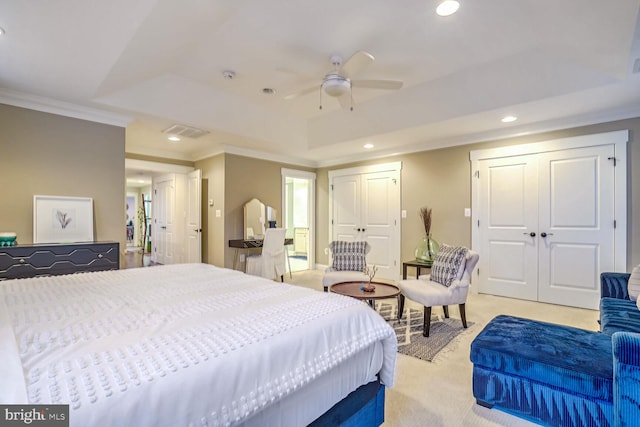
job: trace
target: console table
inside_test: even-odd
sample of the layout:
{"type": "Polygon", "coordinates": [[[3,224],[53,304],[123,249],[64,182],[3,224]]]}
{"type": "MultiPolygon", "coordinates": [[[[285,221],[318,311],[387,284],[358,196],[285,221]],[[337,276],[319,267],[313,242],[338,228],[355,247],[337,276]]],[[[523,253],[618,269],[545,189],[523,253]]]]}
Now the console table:
{"type": "MultiPolygon", "coordinates": [[[[234,257],[233,262],[233,269],[236,269],[239,255],[239,251],[243,249],[247,251],[254,248],[262,248],[263,244],[263,239],[230,239],[229,242],[229,247],[235,249],[234,257]]],[[[285,246],[291,245],[294,243],[292,238],[285,238],[284,243],[285,246]]],[[[291,278],[291,268],[288,253],[288,251],[285,251],[286,256],[290,274],[291,278]]]]}
{"type": "Polygon", "coordinates": [[[7,247],[0,247],[0,280],[41,276],[58,275],[92,271],[113,270],[119,269],[119,242],[86,242],[84,243],[62,244],[44,244],[22,245],[7,247]]]}

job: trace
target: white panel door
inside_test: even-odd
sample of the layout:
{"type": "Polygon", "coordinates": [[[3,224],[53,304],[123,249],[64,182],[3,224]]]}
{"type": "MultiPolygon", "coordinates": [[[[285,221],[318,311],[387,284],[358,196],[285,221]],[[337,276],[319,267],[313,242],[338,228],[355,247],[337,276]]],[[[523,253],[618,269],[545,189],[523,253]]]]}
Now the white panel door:
{"type": "Polygon", "coordinates": [[[540,249],[539,266],[540,270],[539,301],[595,309],[599,307],[600,293],[600,272],[614,270],[614,163],[608,159],[614,157],[614,145],[607,145],[541,154],[539,158],[540,182],[540,249]]]}
{"type": "Polygon", "coordinates": [[[154,183],[153,197],[152,201],[154,205],[153,212],[152,234],[153,236],[152,240],[153,250],[152,257],[154,262],[164,264],[165,262],[164,258],[166,243],[166,234],[164,225],[166,221],[166,204],[164,190],[159,183],[154,183]]]}
{"type": "Polygon", "coordinates": [[[371,250],[367,257],[368,264],[375,265],[378,269],[376,277],[396,279],[399,262],[397,258],[396,237],[398,218],[398,207],[400,203],[399,181],[397,172],[376,172],[363,175],[361,184],[362,192],[361,227],[363,240],[370,242],[371,250]]]}
{"type": "Polygon", "coordinates": [[[361,175],[349,175],[345,176],[334,177],[332,184],[332,204],[333,208],[332,219],[333,223],[332,240],[352,241],[360,240],[362,228],[360,224],[361,208],[361,175]]]}
{"type": "Polygon", "coordinates": [[[188,174],[187,181],[187,189],[186,200],[187,204],[186,243],[186,262],[191,263],[201,263],[202,232],[201,217],[201,202],[202,198],[201,183],[201,171],[199,169],[188,174]]]}
{"type": "Polygon", "coordinates": [[[537,300],[537,277],[538,273],[537,234],[538,209],[537,202],[538,180],[536,155],[522,156],[486,160],[481,162],[479,171],[481,183],[480,188],[480,205],[479,226],[482,231],[481,255],[483,264],[479,271],[478,291],[483,293],[532,300],[537,300]]]}
{"type": "Polygon", "coordinates": [[[353,175],[336,176],[332,178],[332,240],[356,241],[365,240],[370,243],[371,249],[367,257],[367,264],[378,266],[377,278],[398,279],[399,273],[400,238],[399,233],[400,209],[400,175],[399,170],[385,170],[353,175]]]}
{"type": "Polygon", "coordinates": [[[174,237],[175,216],[174,212],[175,208],[174,204],[175,198],[175,179],[171,177],[172,178],[162,179],[157,182],[154,192],[154,198],[159,201],[154,203],[154,212],[156,215],[154,223],[155,228],[156,262],[163,264],[172,264],[174,261],[174,254],[175,244],[174,237]]]}

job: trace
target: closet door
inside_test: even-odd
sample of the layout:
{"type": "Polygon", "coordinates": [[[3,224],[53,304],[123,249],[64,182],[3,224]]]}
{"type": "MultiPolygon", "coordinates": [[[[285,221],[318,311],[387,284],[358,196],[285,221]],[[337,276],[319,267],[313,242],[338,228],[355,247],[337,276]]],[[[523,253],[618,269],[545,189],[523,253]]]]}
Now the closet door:
{"type": "Polygon", "coordinates": [[[479,271],[479,292],[536,301],[538,297],[538,251],[537,247],[538,217],[538,170],[536,155],[525,155],[482,161],[479,169],[480,185],[480,206],[479,225],[482,237],[480,254],[483,264],[479,271]]]}
{"type": "Polygon", "coordinates": [[[378,267],[377,278],[397,279],[399,275],[399,255],[400,251],[399,236],[400,196],[400,174],[398,170],[384,170],[365,173],[337,175],[331,178],[331,201],[332,205],[331,220],[331,240],[357,241],[366,240],[371,245],[371,250],[367,256],[367,263],[378,267]]]}
{"type": "Polygon", "coordinates": [[[600,291],[600,272],[614,270],[614,164],[609,159],[614,157],[614,146],[602,146],[545,153],[539,156],[540,179],[539,268],[539,301],[595,309],[599,307],[600,291]]]}
{"type": "Polygon", "coordinates": [[[480,211],[478,222],[482,264],[479,270],[478,290],[483,293],[585,308],[597,309],[599,302],[599,274],[604,271],[614,271],[615,252],[614,211],[615,207],[613,145],[602,145],[518,156],[481,160],[479,164],[479,203],[480,211]]]}
{"type": "Polygon", "coordinates": [[[398,221],[397,207],[400,203],[400,193],[398,189],[398,174],[387,172],[376,172],[362,175],[361,220],[360,219],[362,239],[368,241],[372,249],[367,257],[367,263],[377,266],[378,270],[376,277],[395,278],[398,269],[396,255],[398,249],[395,244],[396,225],[398,221]]]}
{"type": "Polygon", "coordinates": [[[361,212],[361,175],[347,175],[335,177],[332,182],[332,189],[331,193],[333,210],[332,215],[332,240],[354,241],[362,239],[361,232],[362,228],[360,224],[361,212]]]}

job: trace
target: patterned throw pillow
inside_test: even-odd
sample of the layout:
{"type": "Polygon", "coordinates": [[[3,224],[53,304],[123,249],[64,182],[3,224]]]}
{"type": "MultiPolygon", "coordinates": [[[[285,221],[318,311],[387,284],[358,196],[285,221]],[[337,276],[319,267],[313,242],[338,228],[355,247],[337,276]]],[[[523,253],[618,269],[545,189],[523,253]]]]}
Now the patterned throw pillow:
{"type": "Polygon", "coordinates": [[[634,301],[637,301],[640,294],[640,264],[633,269],[629,278],[627,286],[628,290],[629,298],[634,301]]]}
{"type": "Polygon", "coordinates": [[[345,271],[363,271],[366,265],[366,254],[367,242],[363,241],[350,242],[342,241],[334,241],[329,244],[333,260],[332,267],[334,270],[345,271]]]}
{"type": "Polygon", "coordinates": [[[466,257],[468,249],[464,247],[455,247],[444,244],[440,246],[440,248],[433,263],[431,271],[430,279],[447,287],[457,278],[457,274],[459,269],[466,257]]]}

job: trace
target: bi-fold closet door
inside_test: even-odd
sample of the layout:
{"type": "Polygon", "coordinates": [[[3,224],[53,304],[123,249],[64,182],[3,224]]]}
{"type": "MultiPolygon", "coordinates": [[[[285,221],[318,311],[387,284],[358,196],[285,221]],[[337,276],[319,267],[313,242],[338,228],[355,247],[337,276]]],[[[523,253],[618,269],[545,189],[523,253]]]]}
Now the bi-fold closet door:
{"type": "Polygon", "coordinates": [[[569,144],[542,144],[543,151],[534,153],[533,144],[525,147],[529,154],[518,154],[518,149],[513,149],[503,156],[480,158],[474,162],[474,217],[473,246],[480,252],[481,262],[478,269],[477,290],[482,293],[594,309],[598,308],[600,292],[599,276],[601,272],[619,270],[626,262],[626,229],[622,234],[615,228],[626,224],[626,213],[619,212],[621,203],[616,188],[620,180],[619,161],[626,156],[626,137],[615,133],[581,137],[585,146],[580,146],[580,139],[572,138],[569,144]],[[624,143],[615,144],[618,139],[624,143]]]}

